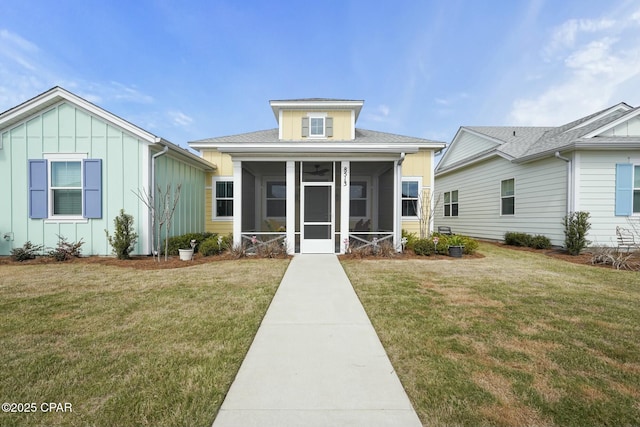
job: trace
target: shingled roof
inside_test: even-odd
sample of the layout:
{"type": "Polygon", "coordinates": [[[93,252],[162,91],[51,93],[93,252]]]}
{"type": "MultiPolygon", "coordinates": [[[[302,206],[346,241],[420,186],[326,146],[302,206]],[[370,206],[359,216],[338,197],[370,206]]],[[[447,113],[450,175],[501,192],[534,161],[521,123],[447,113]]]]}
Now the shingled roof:
{"type": "Polygon", "coordinates": [[[515,162],[525,162],[552,155],[560,151],[572,150],[578,147],[603,148],[612,147],[613,142],[640,147],[640,137],[593,136],[595,132],[613,125],[622,120],[640,115],[640,107],[634,108],[625,103],[620,103],[613,106],[557,127],[482,126],[463,126],[458,133],[469,131],[483,136],[498,144],[494,147],[481,152],[475,152],[468,157],[444,166],[445,155],[436,169],[437,172],[443,172],[469,164],[493,154],[503,156],[515,162]]]}

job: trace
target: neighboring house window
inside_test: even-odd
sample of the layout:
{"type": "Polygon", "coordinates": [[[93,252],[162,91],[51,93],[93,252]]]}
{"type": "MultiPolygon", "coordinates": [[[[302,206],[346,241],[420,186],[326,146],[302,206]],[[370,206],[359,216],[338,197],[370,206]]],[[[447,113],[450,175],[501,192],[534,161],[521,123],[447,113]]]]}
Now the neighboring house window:
{"type": "Polygon", "coordinates": [[[49,155],[51,159],[41,159],[29,160],[29,217],[35,219],[72,220],[87,218],[102,218],[102,159],[84,159],[79,155],[68,155],[70,159],[64,159],[62,155],[49,155]]]}
{"type": "Polygon", "coordinates": [[[453,191],[444,193],[444,217],[458,216],[458,191],[457,190],[453,191]]]}
{"type": "Polygon", "coordinates": [[[233,217],[233,181],[229,180],[216,180],[214,183],[214,218],[226,218],[233,217]]]}
{"type": "Polygon", "coordinates": [[[635,164],[634,169],[633,194],[633,214],[640,213],[640,166],[635,164]]]}
{"type": "Polygon", "coordinates": [[[501,215],[515,215],[515,179],[509,179],[501,181],[501,215]]]}
{"type": "Polygon", "coordinates": [[[269,217],[280,217],[278,218],[286,217],[286,182],[278,181],[267,181],[266,208],[266,216],[269,217]]]}
{"type": "Polygon", "coordinates": [[[367,193],[368,193],[366,181],[351,181],[350,186],[350,217],[359,217],[364,218],[368,217],[367,208],[367,193]]]}
{"type": "Polygon", "coordinates": [[[420,185],[419,181],[415,180],[402,180],[402,217],[417,217],[419,201],[419,191],[420,185]]]}

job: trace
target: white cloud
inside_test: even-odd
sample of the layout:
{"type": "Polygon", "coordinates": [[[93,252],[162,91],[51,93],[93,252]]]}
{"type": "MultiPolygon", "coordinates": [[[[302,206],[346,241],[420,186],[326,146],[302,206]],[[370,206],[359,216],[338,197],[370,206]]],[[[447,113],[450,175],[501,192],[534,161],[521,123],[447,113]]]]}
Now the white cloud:
{"type": "Polygon", "coordinates": [[[549,60],[544,70],[545,80],[540,80],[536,83],[548,82],[545,86],[535,85],[534,89],[539,93],[514,100],[509,117],[509,123],[521,125],[546,126],[563,124],[623,101],[630,102],[629,96],[637,97],[636,93],[640,88],[640,49],[638,45],[637,27],[631,16],[623,19],[571,20],[561,25],[553,34],[551,42],[542,52],[544,58],[549,60]],[[636,88],[633,92],[623,91],[622,86],[630,86],[636,88]],[[553,51],[556,57],[552,59],[548,54],[553,51]]]}
{"type": "Polygon", "coordinates": [[[173,124],[184,127],[191,125],[193,122],[193,118],[190,117],[183,113],[179,111],[169,111],[168,114],[173,124]]]}

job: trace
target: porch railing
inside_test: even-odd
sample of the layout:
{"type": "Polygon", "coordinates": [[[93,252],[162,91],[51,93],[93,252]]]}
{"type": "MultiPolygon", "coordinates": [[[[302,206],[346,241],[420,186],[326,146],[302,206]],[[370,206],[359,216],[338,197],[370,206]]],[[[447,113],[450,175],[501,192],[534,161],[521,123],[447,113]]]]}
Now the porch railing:
{"type": "Polygon", "coordinates": [[[385,241],[393,244],[394,232],[359,232],[350,232],[349,235],[348,250],[359,249],[363,249],[367,247],[371,247],[376,250],[380,244],[385,241]]]}
{"type": "Polygon", "coordinates": [[[255,253],[261,249],[275,244],[283,247],[286,253],[287,245],[286,232],[245,232],[241,234],[243,246],[248,254],[255,253]]]}

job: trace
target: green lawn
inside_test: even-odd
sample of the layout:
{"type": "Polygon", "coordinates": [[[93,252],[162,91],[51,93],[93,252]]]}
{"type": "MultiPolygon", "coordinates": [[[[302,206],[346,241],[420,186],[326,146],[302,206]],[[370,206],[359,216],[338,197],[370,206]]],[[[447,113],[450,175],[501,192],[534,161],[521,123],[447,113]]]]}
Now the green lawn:
{"type": "Polygon", "coordinates": [[[253,338],[288,264],[286,259],[257,259],[216,262],[186,268],[146,271],[92,264],[0,265],[0,397],[2,402],[35,403],[38,411],[31,413],[0,413],[0,425],[131,426],[210,426],[253,338]],[[72,412],[43,412],[41,405],[46,402],[71,403],[72,412]]]}
{"type": "Polygon", "coordinates": [[[375,327],[408,394],[424,425],[496,425],[511,426],[534,425],[579,426],[606,425],[640,425],[640,274],[567,263],[540,254],[512,250],[482,243],[479,250],[486,258],[452,260],[344,260],[343,265],[375,327]]]}

